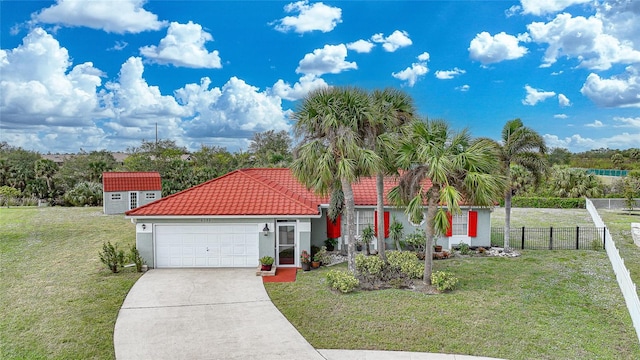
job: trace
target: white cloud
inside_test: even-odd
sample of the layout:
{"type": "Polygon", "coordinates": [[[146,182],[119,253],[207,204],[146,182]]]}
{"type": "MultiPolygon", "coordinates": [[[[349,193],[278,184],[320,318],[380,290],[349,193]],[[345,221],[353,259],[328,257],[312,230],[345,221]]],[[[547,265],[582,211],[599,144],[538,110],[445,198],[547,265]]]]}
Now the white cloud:
{"type": "Polygon", "coordinates": [[[409,87],[413,87],[418,80],[426,74],[427,74],[429,70],[427,66],[427,61],[429,60],[430,56],[428,52],[424,52],[417,57],[420,62],[414,63],[409,67],[401,71],[396,73],[392,73],[392,76],[400,80],[406,81],[409,87]]]}
{"type": "Polygon", "coordinates": [[[596,128],[604,127],[604,125],[601,121],[597,120],[595,120],[593,121],[595,122],[584,125],[587,127],[591,127],[596,128]]]}
{"type": "Polygon", "coordinates": [[[371,37],[371,40],[376,43],[381,43],[384,50],[388,52],[394,52],[398,49],[402,47],[406,47],[412,45],[412,41],[409,37],[409,34],[405,31],[401,31],[397,30],[387,37],[384,37],[383,33],[376,34],[371,37]]]}
{"type": "Polygon", "coordinates": [[[561,11],[570,6],[577,4],[581,4],[586,3],[593,0],[521,0],[522,12],[524,14],[530,14],[538,16],[557,12],[561,11]]]}
{"type": "Polygon", "coordinates": [[[75,0],[57,0],[56,4],[37,13],[32,15],[33,19],[38,22],[71,26],[82,26],[114,33],[138,33],[149,30],[158,30],[166,26],[166,21],[158,21],[158,16],[142,8],[146,0],[119,0],[115,5],[113,1],[107,0],[79,1],[75,0]]]}
{"type": "Polygon", "coordinates": [[[106,49],[109,51],[120,51],[122,50],[128,46],[128,43],[124,41],[116,41],[114,45],[110,48],[106,49]]]}
{"type": "Polygon", "coordinates": [[[271,130],[289,130],[289,125],[286,120],[288,113],[282,110],[280,97],[271,95],[267,92],[260,92],[258,88],[250,85],[238,78],[233,77],[221,88],[215,88],[209,89],[211,82],[209,78],[203,78],[200,84],[188,84],[175,92],[177,98],[189,112],[189,120],[183,124],[187,136],[191,137],[194,142],[200,141],[207,144],[217,137],[242,138],[250,138],[253,132],[271,130]]]}
{"type": "Polygon", "coordinates": [[[213,37],[208,33],[202,30],[201,25],[192,23],[190,20],[187,24],[180,24],[176,22],[172,22],[167,30],[167,34],[160,42],[159,46],[147,46],[140,48],[140,53],[148,59],[159,64],[172,64],[179,67],[200,68],[221,68],[221,60],[217,50],[210,52],[204,46],[206,42],[213,41],[213,37]]]}
{"type": "Polygon", "coordinates": [[[528,105],[533,106],[540,102],[545,100],[556,95],[556,93],[552,91],[546,91],[538,89],[533,88],[529,85],[525,85],[525,89],[527,93],[525,99],[521,101],[524,105],[528,105]]]}
{"type": "Polygon", "coordinates": [[[315,75],[309,74],[301,77],[299,81],[292,86],[280,79],[274,85],[271,90],[272,93],[283,99],[293,101],[301,99],[309,93],[309,92],[318,88],[328,87],[328,84],[321,78],[316,77],[315,75]]]}
{"type": "Polygon", "coordinates": [[[141,58],[135,57],[130,57],[121,67],[118,82],[111,82],[104,85],[110,92],[105,98],[112,109],[119,124],[126,126],[143,126],[159,118],[166,119],[176,119],[187,114],[183,108],[176,102],[173,96],[161,94],[159,87],[148,85],[146,81],[143,77],[144,67],[141,58]]]}
{"type": "Polygon", "coordinates": [[[452,70],[439,70],[435,72],[435,74],[436,78],[445,80],[446,79],[452,79],[455,77],[466,73],[466,71],[464,70],[458,69],[457,67],[452,70]]]}
{"type": "Polygon", "coordinates": [[[497,34],[493,36],[487,32],[478,33],[470,43],[468,50],[472,59],[480,61],[484,65],[500,62],[506,60],[510,60],[517,59],[524,56],[529,50],[525,47],[520,45],[521,42],[529,42],[530,40],[527,34],[521,34],[517,36],[510,35],[503,32],[497,34]]]}
{"type": "Polygon", "coordinates": [[[462,91],[460,92],[465,92],[469,91],[470,87],[468,84],[467,84],[454,88],[457,90],[462,91]]]}
{"type": "Polygon", "coordinates": [[[559,106],[564,107],[571,106],[571,103],[569,99],[563,94],[559,94],[558,96],[559,106]]]}
{"type": "Polygon", "coordinates": [[[640,51],[635,50],[632,43],[626,41],[622,42],[613,36],[605,33],[602,21],[594,16],[587,18],[581,16],[573,17],[568,13],[562,13],[548,23],[536,22],[532,23],[527,26],[532,39],[537,43],[549,44],[543,59],[542,67],[548,67],[555,63],[559,57],[565,56],[578,59],[580,66],[598,70],[607,70],[615,63],[628,63],[640,62],[640,51]]]}
{"type": "Polygon", "coordinates": [[[629,0],[630,1],[610,1],[593,3],[597,10],[596,17],[602,21],[605,33],[610,34],[618,39],[622,42],[628,41],[634,43],[637,50],[640,40],[640,6],[638,2],[629,0]]]}
{"type": "Polygon", "coordinates": [[[316,49],[311,53],[306,54],[302,60],[301,59],[295,73],[299,73],[320,76],[327,73],[336,74],[346,70],[357,69],[357,64],[354,62],[349,62],[345,61],[347,54],[347,47],[343,44],[337,45],[326,45],[321,49],[316,49]]]}
{"type": "MultiPolygon", "coordinates": [[[[621,117],[614,117],[614,120],[623,124],[618,125],[615,125],[615,127],[629,127],[636,128],[640,130],[640,117],[631,118],[621,117]]],[[[639,142],[640,144],[640,140],[638,140],[639,142]]]]}
{"type": "Polygon", "coordinates": [[[0,116],[5,127],[10,123],[25,125],[57,125],[70,126],[91,124],[91,116],[106,115],[100,105],[100,100],[95,90],[101,85],[103,73],[89,62],[77,65],[73,67],[66,48],[60,46],[59,42],[41,28],[35,28],[25,36],[21,45],[11,50],[0,50],[0,72],[2,76],[0,83],[0,116]]]}
{"type": "Polygon", "coordinates": [[[640,107],[640,77],[636,68],[629,66],[624,74],[607,79],[601,77],[595,73],[591,73],[587,78],[581,89],[581,93],[586,96],[596,104],[603,107],[640,107]]]}
{"type": "Polygon", "coordinates": [[[315,3],[311,5],[306,0],[288,4],[284,8],[285,12],[290,13],[300,13],[296,16],[287,16],[270,24],[275,25],[275,29],[282,32],[287,32],[291,30],[297,33],[303,33],[318,30],[322,32],[328,32],[334,29],[337,24],[342,22],[341,17],[342,9],[326,5],[321,2],[315,3]]]}
{"type": "Polygon", "coordinates": [[[579,134],[575,134],[571,136],[562,138],[556,135],[550,134],[543,134],[548,149],[557,147],[569,149],[572,152],[581,152],[601,148],[605,148],[620,149],[636,147],[638,146],[638,140],[640,137],[640,132],[636,133],[623,133],[614,135],[610,137],[596,138],[595,139],[584,137],[579,134]]]}
{"type": "Polygon", "coordinates": [[[355,51],[359,53],[369,53],[375,45],[369,41],[361,39],[351,43],[349,43],[346,45],[349,50],[351,50],[355,51]]]}
{"type": "Polygon", "coordinates": [[[554,114],[554,118],[561,119],[566,119],[569,117],[565,114],[556,114],[555,116],[554,114]]]}

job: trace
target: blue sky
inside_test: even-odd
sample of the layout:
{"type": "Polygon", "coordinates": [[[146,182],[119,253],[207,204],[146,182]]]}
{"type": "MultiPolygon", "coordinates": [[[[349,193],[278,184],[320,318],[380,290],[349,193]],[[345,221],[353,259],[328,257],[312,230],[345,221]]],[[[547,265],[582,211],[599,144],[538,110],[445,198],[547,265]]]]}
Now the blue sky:
{"type": "Polygon", "coordinates": [[[325,2],[233,1],[166,1],[110,0],[0,1],[0,141],[43,153],[103,150],[121,151],[155,138],[156,123],[159,136],[196,151],[201,145],[226,147],[231,151],[246,150],[254,132],[291,129],[290,114],[308,91],[323,86],[357,86],[367,89],[400,88],[412,96],[422,117],[446,119],[456,129],[468,128],[473,135],[498,139],[504,122],[517,117],[544,136],[549,147],[563,147],[575,152],[604,147],[623,149],[640,146],[640,0],[410,1],[329,1],[325,2]]]}

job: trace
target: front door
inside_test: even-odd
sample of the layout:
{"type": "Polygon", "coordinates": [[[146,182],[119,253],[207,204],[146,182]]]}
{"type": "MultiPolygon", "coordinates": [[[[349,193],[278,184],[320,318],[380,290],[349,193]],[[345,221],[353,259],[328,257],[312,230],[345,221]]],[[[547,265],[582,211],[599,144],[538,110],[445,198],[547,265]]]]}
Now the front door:
{"type": "Polygon", "coordinates": [[[276,251],[277,257],[276,262],[277,266],[288,267],[293,267],[297,266],[297,260],[296,253],[297,255],[296,236],[296,222],[280,222],[276,222],[277,246],[276,251]]]}

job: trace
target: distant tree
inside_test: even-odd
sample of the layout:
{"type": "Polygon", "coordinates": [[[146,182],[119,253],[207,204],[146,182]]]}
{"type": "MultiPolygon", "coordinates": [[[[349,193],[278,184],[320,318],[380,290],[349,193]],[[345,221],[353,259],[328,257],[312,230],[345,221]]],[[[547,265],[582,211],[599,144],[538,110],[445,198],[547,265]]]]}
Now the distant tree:
{"type": "Polygon", "coordinates": [[[560,148],[556,147],[551,150],[547,155],[547,159],[550,165],[568,165],[570,162],[572,157],[572,153],[568,150],[564,148],[560,148]]]}
{"type": "Polygon", "coordinates": [[[550,178],[548,182],[549,186],[549,195],[557,197],[579,198],[580,197],[598,197],[602,195],[603,191],[603,185],[597,176],[586,172],[586,170],[565,167],[561,167],[556,165],[552,169],[550,178]]]}
{"type": "Polygon", "coordinates": [[[44,180],[46,185],[46,192],[44,197],[40,195],[40,198],[49,198],[54,196],[54,186],[53,179],[59,168],[57,164],[51,160],[45,159],[40,159],[35,162],[35,170],[36,176],[40,179],[44,180]]]}
{"type": "Polygon", "coordinates": [[[74,188],[77,183],[84,182],[92,182],[101,183],[102,173],[106,171],[110,171],[116,168],[117,163],[111,152],[104,150],[86,152],[82,149],[79,153],[69,156],[60,167],[54,178],[55,183],[61,187],[62,192],[68,191],[74,188]]]}
{"type": "Polygon", "coordinates": [[[65,193],[64,197],[65,203],[75,206],[98,206],[102,204],[103,197],[102,185],[94,182],[81,182],[76,184],[73,188],[65,193]]]}
{"type": "Polygon", "coordinates": [[[253,163],[255,167],[288,167],[292,160],[291,145],[292,141],[289,133],[283,130],[278,132],[269,129],[268,131],[255,133],[252,139],[248,150],[253,159],[253,163]]]}
{"type": "Polygon", "coordinates": [[[190,164],[192,168],[193,176],[196,182],[199,183],[218,177],[236,169],[237,167],[237,158],[224,147],[202,145],[199,150],[191,154],[192,159],[190,164]]]}
{"type": "Polygon", "coordinates": [[[615,154],[611,156],[611,160],[615,166],[616,165],[618,167],[624,163],[624,157],[622,154],[618,153],[615,154]]]}

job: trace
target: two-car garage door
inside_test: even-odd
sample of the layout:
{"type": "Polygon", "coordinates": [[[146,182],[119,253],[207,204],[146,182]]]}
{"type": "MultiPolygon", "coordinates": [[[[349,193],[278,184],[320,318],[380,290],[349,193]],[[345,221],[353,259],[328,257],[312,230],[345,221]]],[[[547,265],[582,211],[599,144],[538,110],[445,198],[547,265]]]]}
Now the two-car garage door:
{"type": "Polygon", "coordinates": [[[195,224],[193,225],[156,225],[155,232],[156,267],[161,268],[217,267],[253,267],[258,265],[258,257],[259,253],[258,246],[259,235],[258,224],[195,224]]]}

